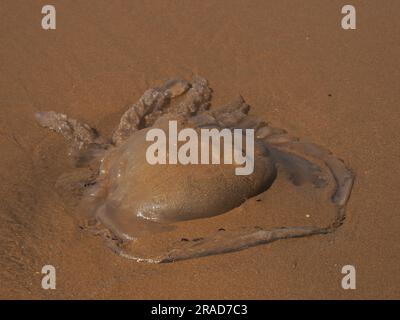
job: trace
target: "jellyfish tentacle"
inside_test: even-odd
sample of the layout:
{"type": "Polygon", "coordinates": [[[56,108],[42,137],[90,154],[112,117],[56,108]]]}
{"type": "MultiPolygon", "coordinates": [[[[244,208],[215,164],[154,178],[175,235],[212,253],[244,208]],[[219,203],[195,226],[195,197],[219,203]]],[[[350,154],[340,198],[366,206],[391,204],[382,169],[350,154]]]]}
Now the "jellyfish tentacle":
{"type": "Polygon", "coordinates": [[[355,176],[353,172],[348,168],[342,160],[333,155],[330,151],[325,148],[312,143],[308,143],[299,141],[292,141],[282,145],[275,145],[269,144],[269,146],[277,150],[289,152],[299,157],[316,159],[322,162],[329,170],[334,179],[336,185],[331,198],[333,204],[337,205],[339,207],[344,207],[349,199],[355,176]]]}
{"type": "Polygon", "coordinates": [[[201,257],[238,251],[251,247],[284,239],[302,237],[326,233],[326,231],[316,227],[297,227],[279,228],[267,230],[257,227],[250,229],[227,231],[217,233],[215,236],[191,243],[185,247],[173,249],[163,256],[159,263],[165,263],[201,257]]]}
{"type": "Polygon", "coordinates": [[[212,91],[209,85],[207,80],[199,76],[194,76],[192,80],[191,87],[187,92],[185,96],[183,101],[178,105],[175,111],[177,113],[187,117],[191,116],[209,109],[212,96],[212,91]]]}
{"type": "Polygon", "coordinates": [[[139,255],[134,255],[124,250],[121,247],[118,242],[114,241],[111,239],[106,239],[106,244],[113,252],[126,259],[131,260],[137,262],[152,263],[154,264],[161,263],[165,257],[161,256],[147,257],[139,255]]]}
{"type": "Polygon", "coordinates": [[[337,208],[337,214],[335,219],[326,229],[330,231],[333,231],[339,227],[343,222],[345,218],[345,211],[347,203],[350,197],[355,178],[355,174],[345,165],[344,161],[335,156],[328,150],[315,144],[311,143],[298,142],[291,144],[291,148],[297,150],[307,156],[316,158],[322,160],[333,176],[335,183],[335,187],[331,197],[331,201],[337,208]]]}
{"type": "Polygon", "coordinates": [[[35,116],[38,123],[43,127],[48,128],[57,132],[61,134],[66,139],[70,141],[76,149],[84,149],[89,145],[95,143],[100,144],[104,142],[98,134],[96,130],[91,127],[87,124],[77,120],[71,118],[66,115],[61,113],[57,113],[53,111],[42,111],[36,113],[35,116]]]}
{"type": "Polygon", "coordinates": [[[99,159],[109,145],[98,133],[94,128],[87,124],[78,120],[71,118],[64,114],[51,111],[42,111],[35,114],[36,119],[39,125],[54,131],[62,135],[70,144],[70,149],[69,154],[75,161],[75,165],[79,167],[89,165],[93,159],[99,159]]]}
{"type": "Polygon", "coordinates": [[[190,85],[186,80],[179,78],[175,78],[167,81],[163,86],[149,89],[145,91],[141,98],[128,109],[122,116],[119,124],[112,137],[112,142],[116,145],[118,145],[125,141],[132,133],[146,126],[145,119],[147,117],[160,115],[166,107],[171,99],[183,94],[189,89],[190,85]]]}
{"type": "Polygon", "coordinates": [[[175,244],[174,249],[166,251],[154,256],[142,256],[139,254],[135,254],[130,250],[126,250],[114,241],[108,241],[107,243],[113,251],[122,257],[139,262],[154,263],[168,263],[213,255],[222,254],[243,250],[255,246],[289,238],[296,238],[328,233],[328,230],[323,228],[304,226],[306,227],[285,227],[268,230],[258,227],[233,230],[225,230],[222,232],[218,232],[212,236],[199,239],[187,240],[179,245],[175,244]]]}
{"type": "Polygon", "coordinates": [[[217,120],[218,123],[221,128],[238,128],[239,123],[244,120],[247,116],[250,109],[250,107],[245,101],[242,96],[240,96],[227,105],[217,109],[212,112],[213,117],[217,120]]]}
{"type": "MultiPolygon", "coordinates": [[[[212,127],[223,128],[239,128],[238,124],[247,117],[247,113],[249,109],[249,107],[241,96],[225,106],[214,110],[206,110],[208,111],[199,110],[200,112],[188,118],[188,122],[195,127],[200,128],[212,127]]],[[[246,128],[250,128],[249,122],[246,127],[246,128]]]]}
{"type": "Polygon", "coordinates": [[[329,174],[334,184],[331,196],[331,202],[336,208],[336,215],[334,221],[324,228],[329,232],[333,231],[341,225],[345,218],[345,208],[350,196],[355,178],[354,172],[345,165],[344,161],[333,155],[331,151],[323,147],[316,144],[301,141],[297,138],[288,138],[284,141],[271,139],[275,135],[269,135],[263,139],[264,143],[271,152],[277,163],[282,165],[286,171],[311,182],[316,186],[323,187],[327,185],[327,179],[323,176],[329,174]]]}

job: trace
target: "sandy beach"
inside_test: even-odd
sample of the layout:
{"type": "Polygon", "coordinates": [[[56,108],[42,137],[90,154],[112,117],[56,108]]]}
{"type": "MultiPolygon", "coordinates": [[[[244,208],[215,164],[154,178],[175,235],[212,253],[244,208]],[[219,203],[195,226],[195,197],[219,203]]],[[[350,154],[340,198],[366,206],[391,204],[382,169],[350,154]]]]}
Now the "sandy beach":
{"type": "MultiPolygon", "coordinates": [[[[57,30],[43,30],[41,9],[46,1],[2,0],[0,7],[0,180],[0,298],[5,299],[400,299],[400,196],[399,144],[400,116],[400,70],[398,63],[400,52],[400,2],[387,0],[384,6],[375,1],[351,1],[357,10],[357,30],[343,30],[340,24],[343,1],[296,0],[206,1],[155,1],[103,0],[53,1],[57,14],[57,30]],[[62,137],[38,126],[34,114],[41,110],[53,110],[87,122],[105,136],[110,136],[126,108],[139,99],[145,90],[176,76],[189,78],[198,73],[208,80],[214,92],[213,106],[222,105],[241,94],[251,106],[251,112],[280,128],[284,128],[294,135],[327,147],[355,173],[356,178],[343,226],[331,234],[279,241],[237,252],[166,264],[147,264],[130,261],[117,256],[97,237],[80,228],[76,217],[54,188],[57,178],[72,167],[67,155],[67,145],[62,137]],[[42,266],[51,264],[57,269],[57,290],[42,290],[42,266]],[[357,290],[344,290],[341,286],[343,265],[354,265],[357,271],[357,290]]],[[[240,226],[250,218],[271,225],[326,219],[327,213],[316,206],[310,209],[308,200],[299,193],[288,191],[284,182],[275,184],[256,201],[251,199],[233,212],[229,222],[226,215],[198,220],[195,233],[201,233],[210,223],[220,226],[233,225],[240,226]]]]}

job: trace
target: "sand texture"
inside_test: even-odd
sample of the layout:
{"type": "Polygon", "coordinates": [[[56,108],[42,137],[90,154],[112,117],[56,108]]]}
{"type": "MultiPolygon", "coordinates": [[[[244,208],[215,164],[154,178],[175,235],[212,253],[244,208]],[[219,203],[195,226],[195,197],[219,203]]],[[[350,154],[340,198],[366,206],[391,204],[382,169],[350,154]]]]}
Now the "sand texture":
{"type": "MultiPolygon", "coordinates": [[[[399,187],[400,72],[398,60],[400,55],[400,2],[388,0],[383,5],[375,1],[352,1],[357,10],[357,30],[343,30],[340,26],[342,1],[297,0],[205,1],[108,1],[102,0],[52,1],[57,10],[57,29],[45,31],[41,27],[41,8],[47,1],[2,0],[0,4],[0,219],[0,298],[53,299],[112,298],[135,299],[323,299],[400,298],[400,206],[399,187]],[[110,137],[125,110],[149,88],[176,76],[191,78],[195,73],[205,77],[214,91],[213,106],[227,104],[240,93],[252,107],[251,113],[294,135],[327,147],[354,171],[356,178],[344,224],[332,234],[279,241],[236,252],[165,264],[152,265],[132,262],[118,256],[105,246],[102,240],[79,227],[77,215],[55,190],[55,183],[60,175],[73,169],[67,155],[67,144],[62,137],[40,127],[35,120],[35,111],[53,110],[83,121],[98,129],[101,135],[110,137]],[[41,289],[42,265],[53,264],[57,271],[57,290],[41,289]],[[355,265],[357,272],[357,290],[341,289],[342,265],[355,265]]],[[[295,190],[281,179],[267,191],[226,215],[201,220],[190,228],[192,237],[202,236],[209,226],[228,228],[256,221],[268,226],[319,223],[329,220],[331,212],[314,200],[313,194],[295,190]]]]}

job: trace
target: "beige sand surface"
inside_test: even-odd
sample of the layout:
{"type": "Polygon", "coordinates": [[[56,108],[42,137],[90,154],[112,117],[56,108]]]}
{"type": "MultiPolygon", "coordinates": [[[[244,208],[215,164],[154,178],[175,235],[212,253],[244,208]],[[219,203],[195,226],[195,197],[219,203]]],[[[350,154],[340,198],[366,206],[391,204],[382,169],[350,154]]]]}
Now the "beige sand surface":
{"type": "MultiPolygon", "coordinates": [[[[0,216],[0,298],[136,298],[140,299],[195,298],[267,299],[274,298],[400,298],[399,130],[400,126],[399,100],[400,6],[399,1],[351,1],[357,9],[357,31],[343,31],[340,26],[342,1],[298,0],[260,1],[106,1],[102,0],[52,1],[57,10],[57,31],[41,30],[41,8],[47,1],[2,0],[0,4],[0,216]],[[144,90],[175,75],[189,77],[195,72],[208,79],[215,92],[214,105],[225,103],[240,92],[256,114],[296,135],[328,147],[351,167],[357,176],[344,225],[331,235],[281,241],[239,252],[163,265],[136,264],[116,256],[97,238],[80,229],[74,217],[53,189],[58,176],[70,168],[66,155],[66,145],[62,138],[39,127],[33,119],[37,110],[56,110],[87,121],[106,135],[110,134],[127,106],[138,99],[144,90]],[[57,289],[49,292],[41,289],[41,267],[50,263],[57,268],[57,289]],[[353,264],[357,270],[357,289],[344,291],[340,286],[342,265],[353,264]]],[[[245,210],[268,217],[278,217],[290,209],[301,217],[306,214],[301,197],[293,197],[276,186],[264,195],[264,201],[247,203],[245,210]]]]}

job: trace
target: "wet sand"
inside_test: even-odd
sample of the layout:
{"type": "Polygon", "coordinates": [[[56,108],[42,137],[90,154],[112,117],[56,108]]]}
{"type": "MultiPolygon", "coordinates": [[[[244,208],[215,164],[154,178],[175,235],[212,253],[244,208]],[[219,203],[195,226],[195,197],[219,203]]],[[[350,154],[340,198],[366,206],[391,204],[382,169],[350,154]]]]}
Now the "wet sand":
{"type": "MultiPolygon", "coordinates": [[[[399,87],[400,23],[398,19],[400,3],[387,0],[384,6],[372,1],[352,1],[357,10],[357,31],[344,31],[340,27],[342,1],[167,1],[52,1],[57,10],[57,31],[41,30],[41,8],[46,1],[7,1],[0,2],[0,151],[0,298],[47,298],[212,299],[332,298],[337,299],[384,298],[400,298],[399,171],[399,87]],[[222,105],[240,93],[252,107],[252,112],[295,135],[328,147],[354,171],[357,177],[349,204],[345,223],[333,234],[280,241],[238,252],[163,265],[138,264],[118,257],[98,238],[79,228],[76,218],[53,188],[57,177],[72,168],[66,156],[66,144],[62,138],[39,127],[34,121],[34,112],[41,110],[54,110],[84,120],[108,137],[128,105],[136,101],[146,89],[176,75],[188,77],[195,73],[207,78],[214,91],[213,105],[222,105]],[[343,290],[340,285],[342,265],[353,264],[357,271],[357,290],[343,290]],[[47,264],[55,265],[57,272],[57,289],[45,291],[41,287],[41,267],[47,264]]],[[[241,209],[254,215],[265,215],[266,223],[285,223],[285,215],[289,210],[302,220],[308,212],[303,199],[276,185],[262,196],[262,202],[250,201],[241,209]]],[[[225,216],[219,216],[217,224],[224,225],[225,216]]],[[[238,227],[244,221],[236,211],[238,227]]]]}

